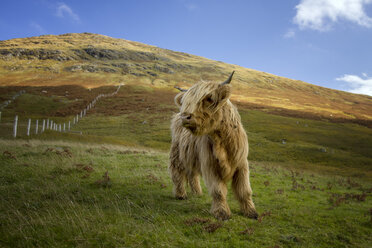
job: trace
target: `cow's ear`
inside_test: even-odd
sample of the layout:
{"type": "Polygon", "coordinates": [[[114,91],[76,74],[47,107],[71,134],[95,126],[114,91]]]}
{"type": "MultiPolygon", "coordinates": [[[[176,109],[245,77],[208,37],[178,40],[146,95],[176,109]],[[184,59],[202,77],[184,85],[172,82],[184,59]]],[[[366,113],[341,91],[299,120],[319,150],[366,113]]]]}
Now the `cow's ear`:
{"type": "Polygon", "coordinates": [[[179,107],[183,104],[182,103],[181,101],[183,96],[185,92],[181,92],[175,96],[174,100],[175,104],[179,107]]]}
{"type": "Polygon", "coordinates": [[[231,86],[227,84],[223,85],[220,85],[217,90],[218,100],[219,102],[223,102],[229,99],[231,94],[231,86]]]}

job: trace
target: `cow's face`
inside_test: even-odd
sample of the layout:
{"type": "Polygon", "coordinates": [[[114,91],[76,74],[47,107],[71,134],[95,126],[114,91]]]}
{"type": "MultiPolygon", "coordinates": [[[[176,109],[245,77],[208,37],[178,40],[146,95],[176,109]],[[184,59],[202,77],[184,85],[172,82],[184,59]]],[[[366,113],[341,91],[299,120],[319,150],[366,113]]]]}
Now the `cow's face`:
{"type": "Polygon", "coordinates": [[[184,92],[179,93],[175,98],[175,102],[180,108],[180,115],[183,127],[187,128],[193,135],[203,135],[214,131],[222,119],[222,112],[221,110],[230,97],[231,86],[229,84],[233,75],[232,73],[228,80],[223,83],[207,82],[200,82],[192,86],[191,88],[184,92]]]}

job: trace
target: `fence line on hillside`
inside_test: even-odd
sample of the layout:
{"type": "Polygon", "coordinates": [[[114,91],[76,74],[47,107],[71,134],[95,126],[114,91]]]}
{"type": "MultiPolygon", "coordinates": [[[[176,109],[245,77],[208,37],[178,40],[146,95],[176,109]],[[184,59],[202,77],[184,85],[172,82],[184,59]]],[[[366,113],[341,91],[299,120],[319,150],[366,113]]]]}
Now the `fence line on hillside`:
{"type": "MultiPolygon", "coordinates": [[[[35,125],[34,126],[34,135],[42,134],[47,130],[59,132],[72,132],[71,128],[79,122],[82,118],[86,116],[87,112],[93,108],[96,104],[99,99],[107,97],[111,97],[117,94],[123,84],[120,84],[116,90],[112,93],[106,94],[100,94],[93,99],[88,105],[75,116],[70,120],[68,122],[58,123],[48,118],[42,120],[41,128],[39,131],[39,119],[34,120],[35,125]]],[[[18,115],[15,115],[13,125],[13,138],[16,138],[19,126],[19,119],[18,115]]],[[[32,119],[28,117],[27,127],[27,131],[26,133],[28,137],[31,135],[32,131],[31,132],[32,126],[32,119]]],[[[27,92],[23,90],[16,94],[16,97],[12,96],[14,101],[17,97],[27,92]],[[23,92],[19,95],[17,94],[23,92]]],[[[0,113],[0,124],[1,122],[1,111],[0,113]]],[[[9,102],[8,104],[4,107],[8,106],[9,102]]],[[[83,132],[78,132],[81,134],[83,132]]]]}
{"type": "Polygon", "coordinates": [[[12,101],[14,101],[20,96],[25,93],[26,93],[26,90],[22,90],[18,92],[12,96],[10,100],[7,100],[0,104],[0,123],[1,121],[2,114],[1,110],[8,106],[12,101]]]}
{"type": "MultiPolygon", "coordinates": [[[[16,98],[17,98],[23,94],[27,92],[24,90],[22,90],[16,93],[16,94],[12,96],[10,100],[7,100],[0,104],[0,110],[1,110],[8,106],[12,101],[16,100],[16,98]]],[[[1,117],[1,113],[0,115],[1,117]]]]}

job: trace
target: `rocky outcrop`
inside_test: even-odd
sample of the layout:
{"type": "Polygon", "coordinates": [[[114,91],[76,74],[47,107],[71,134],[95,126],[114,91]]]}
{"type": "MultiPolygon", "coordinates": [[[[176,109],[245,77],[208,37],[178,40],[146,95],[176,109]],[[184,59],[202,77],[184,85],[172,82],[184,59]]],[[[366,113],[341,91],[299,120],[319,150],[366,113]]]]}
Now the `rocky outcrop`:
{"type": "Polygon", "coordinates": [[[116,50],[110,49],[106,49],[90,47],[91,48],[83,48],[84,51],[90,56],[97,59],[108,60],[125,60],[139,62],[148,62],[160,60],[163,61],[167,61],[170,60],[164,57],[158,56],[153,53],[147,52],[137,51],[124,49],[116,50]]]}
{"type": "Polygon", "coordinates": [[[118,68],[120,68],[122,73],[126,74],[129,73],[130,70],[129,69],[130,66],[128,64],[124,63],[112,63],[111,66],[118,68]]]}
{"type": "Polygon", "coordinates": [[[24,70],[24,67],[22,66],[17,65],[15,66],[3,66],[4,69],[11,71],[20,71],[24,70]]]}
{"type": "Polygon", "coordinates": [[[117,70],[107,67],[100,67],[92,65],[72,65],[74,66],[65,67],[64,70],[70,72],[89,72],[93,73],[100,72],[114,73],[118,72],[117,70]]]}
{"type": "Polygon", "coordinates": [[[173,74],[174,72],[173,70],[168,67],[160,66],[162,65],[155,64],[153,69],[157,71],[169,74],[173,74]]]}
{"type": "Polygon", "coordinates": [[[36,49],[14,48],[10,48],[12,49],[0,49],[0,58],[5,59],[17,58],[20,59],[33,59],[46,60],[48,59],[60,61],[64,61],[73,60],[74,58],[69,56],[65,54],[61,51],[60,50],[42,49],[44,48],[36,49]]]}
{"type": "Polygon", "coordinates": [[[125,49],[106,49],[100,48],[90,47],[79,49],[73,49],[64,51],[62,50],[57,50],[41,48],[30,49],[26,48],[10,48],[8,49],[3,47],[0,51],[0,59],[8,60],[14,58],[30,60],[35,59],[46,60],[48,59],[60,61],[79,60],[89,60],[93,59],[104,60],[124,60],[136,62],[147,62],[162,61],[171,62],[168,58],[160,56],[156,54],[149,52],[138,51],[125,49]]]}

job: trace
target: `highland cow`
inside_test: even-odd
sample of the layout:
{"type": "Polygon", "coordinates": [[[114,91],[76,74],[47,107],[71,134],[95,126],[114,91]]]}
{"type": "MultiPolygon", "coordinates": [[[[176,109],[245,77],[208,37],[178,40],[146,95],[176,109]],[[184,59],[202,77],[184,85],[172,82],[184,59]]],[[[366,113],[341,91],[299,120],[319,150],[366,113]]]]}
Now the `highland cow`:
{"type": "Polygon", "coordinates": [[[182,91],[175,98],[175,102],[180,108],[180,112],[174,115],[171,125],[172,137],[169,170],[174,186],[174,194],[177,199],[186,199],[185,185],[187,181],[192,192],[197,195],[203,194],[198,176],[202,175],[212,199],[211,213],[218,219],[225,220],[230,218],[231,212],[226,200],[227,192],[227,182],[232,179],[232,188],[239,203],[243,215],[252,218],[258,218],[252,198],[252,191],[249,180],[248,151],[247,135],[241,123],[240,116],[236,108],[229,100],[231,92],[230,82],[234,73],[223,83],[207,82],[201,82],[197,83],[187,90],[175,87],[182,91]]]}

